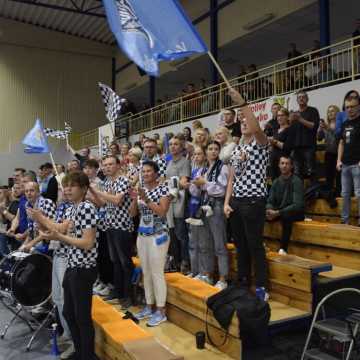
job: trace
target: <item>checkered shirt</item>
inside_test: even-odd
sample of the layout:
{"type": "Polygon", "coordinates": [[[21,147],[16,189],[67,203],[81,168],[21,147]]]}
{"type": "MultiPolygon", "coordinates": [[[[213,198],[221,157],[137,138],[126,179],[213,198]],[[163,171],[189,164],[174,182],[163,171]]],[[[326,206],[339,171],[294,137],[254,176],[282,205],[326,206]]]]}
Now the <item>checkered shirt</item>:
{"type": "Polygon", "coordinates": [[[265,197],[267,192],[266,187],[266,171],[269,155],[269,151],[268,144],[264,145],[260,145],[254,140],[249,144],[240,144],[233,150],[230,161],[230,165],[234,168],[234,172],[233,189],[232,196],[237,198],[248,197],[265,197]]]}
{"type": "MultiPolygon", "coordinates": [[[[80,239],[83,235],[83,230],[97,228],[97,211],[95,206],[86,200],[78,205],[72,205],[66,210],[65,219],[70,220],[74,225],[70,236],[80,239]]],[[[96,230],[96,237],[94,247],[89,250],[85,250],[72,245],[67,245],[68,268],[93,268],[97,266],[98,233],[96,230]]]]}
{"type": "MultiPolygon", "coordinates": [[[[145,216],[151,213],[153,217],[155,233],[166,231],[168,229],[166,215],[165,217],[161,217],[156,214],[142,202],[139,202],[139,208],[140,216],[145,216]]],[[[166,197],[170,197],[170,194],[168,185],[161,183],[155,188],[151,190],[144,188],[145,190],[146,197],[152,202],[159,204],[161,198],[166,197]]]]}
{"type": "Polygon", "coordinates": [[[120,206],[115,205],[109,202],[106,205],[105,223],[106,229],[120,229],[124,231],[133,231],[133,222],[129,212],[130,207],[131,203],[131,199],[129,195],[130,183],[128,179],[120,175],[115,181],[109,178],[105,180],[103,189],[104,191],[114,195],[119,194],[125,194],[124,198],[120,206]]]}
{"type": "MultiPolygon", "coordinates": [[[[56,223],[61,223],[63,222],[65,218],[66,211],[71,205],[72,207],[72,203],[68,201],[62,201],[58,206],[56,210],[56,214],[55,219],[56,223]]],[[[54,251],[54,256],[63,257],[67,257],[67,251],[68,245],[64,244],[64,243],[59,241],[59,245],[54,251]]]]}
{"type": "MultiPolygon", "coordinates": [[[[56,211],[56,207],[55,203],[51,200],[40,196],[36,201],[34,208],[41,210],[42,214],[46,217],[50,219],[55,219],[56,211]]],[[[37,235],[38,233],[38,224],[32,220],[28,218],[28,228],[30,235],[30,236],[33,240],[37,235]]],[[[25,205],[26,208],[33,208],[33,206],[27,201],[25,205]]]]}
{"type": "Polygon", "coordinates": [[[149,159],[147,159],[145,158],[140,161],[140,183],[142,187],[144,185],[142,177],[142,166],[144,162],[148,161],[152,161],[156,163],[158,165],[159,169],[159,177],[167,178],[166,177],[167,164],[166,160],[158,155],[157,155],[153,157],[155,158],[149,159]]]}

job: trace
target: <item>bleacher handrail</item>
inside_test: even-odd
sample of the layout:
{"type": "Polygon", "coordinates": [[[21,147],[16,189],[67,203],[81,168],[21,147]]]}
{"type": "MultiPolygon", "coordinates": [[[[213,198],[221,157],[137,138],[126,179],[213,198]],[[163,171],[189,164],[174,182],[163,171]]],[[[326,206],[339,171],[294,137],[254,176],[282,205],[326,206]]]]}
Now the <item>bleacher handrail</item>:
{"type": "MultiPolygon", "coordinates": [[[[249,73],[230,79],[231,85],[240,89],[246,89],[248,102],[257,102],[275,95],[282,95],[303,88],[312,88],[342,80],[353,79],[360,73],[359,65],[360,59],[359,45],[353,45],[357,39],[360,44],[360,36],[349,38],[322,48],[310,51],[293,58],[284,60],[261,68],[249,73]],[[321,60],[335,60],[337,56],[344,56],[343,60],[350,57],[351,61],[349,75],[345,73],[347,67],[343,66],[342,78],[337,77],[329,80],[317,81],[313,85],[304,81],[310,81],[305,74],[309,65],[319,65],[321,60]],[[302,87],[288,85],[289,80],[294,82],[297,69],[303,74],[302,87]],[[261,88],[266,83],[272,88],[265,91],[261,88]],[[254,92],[255,96],[249,97],[249,88],[254,92]]],[[[156,106],[133,115],[122,116],[120,120],[128,122],[131,135],[147,131],[211,114],[232,106],[227,96],[227,88],[225,82],[221,83],[175,98],[156,106]]],[[[81,147],[96,145],[98,128],[81,133],[80,142],[81,147]]]]}

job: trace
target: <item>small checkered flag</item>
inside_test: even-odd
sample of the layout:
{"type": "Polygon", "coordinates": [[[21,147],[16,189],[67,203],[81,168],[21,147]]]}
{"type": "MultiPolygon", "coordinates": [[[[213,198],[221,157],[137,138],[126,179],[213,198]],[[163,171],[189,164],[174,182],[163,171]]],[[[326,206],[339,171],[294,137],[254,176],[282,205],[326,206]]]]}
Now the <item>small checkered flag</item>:
{"type": "Polygon", "coordinates": [[[120,113],[122,105],[125,100],[125,99],[119,97],[111,88],[106,85],[99,82],[98,84],[100,89],[101,95],[105,106],[106,116],[109,121],[110,122],[114,122],[118,117],[120,113]]]}
{"type": "Polygon", "coordinates": [[[100,153],[101,158],[102,158],[108,155],[109,149],[107,138],[105,136],[101,135],[100,153]]]}
{"type": "Polygon", "coordinates": [[[44,132],[47,137],[51,137],[65,140],[68,136],[71,133],[72,129],[66,122],[65,124],[65,130],[58,130],[49,128],[45,128],[44,131],[44,132]]]}

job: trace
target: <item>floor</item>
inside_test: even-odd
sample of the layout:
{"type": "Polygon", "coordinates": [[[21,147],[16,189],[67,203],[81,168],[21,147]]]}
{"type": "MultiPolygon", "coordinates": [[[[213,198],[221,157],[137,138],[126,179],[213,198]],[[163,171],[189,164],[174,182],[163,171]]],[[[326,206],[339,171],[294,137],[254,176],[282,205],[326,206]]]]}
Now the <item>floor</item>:
{"type": "MultiPolygon", "coordinates": [[[[51,348],[49,345],[50,335],[46,332],[42,332],[38,338],[33,344],[32,350],[30,352],[26,352],[26,346],[32,334],[27,326],[20,320],[16,320],[9,329],[4,339],[0,339],[0,360],[28,360],[32,359],[41,360],[54,360],[54,358],[51,354],[51,348]]],[[[12,315],[4,306],[4,305],[0,303],[0,331],[1,333],[6,323],[11,319],[12,315]]]]}

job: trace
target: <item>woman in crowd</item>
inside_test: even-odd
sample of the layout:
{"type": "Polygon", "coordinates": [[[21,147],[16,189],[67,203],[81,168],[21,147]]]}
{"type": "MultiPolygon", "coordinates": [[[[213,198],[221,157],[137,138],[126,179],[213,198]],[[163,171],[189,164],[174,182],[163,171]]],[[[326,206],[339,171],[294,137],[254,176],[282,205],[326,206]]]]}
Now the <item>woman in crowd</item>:
{"type": "Polygon", "coordinates": [[[232,140],[229,130],[225,127],[221,127],[217,128],[214,135],[214,139],[221,145],[221,150],[219,155],[220,161],[221,159],[224,163],[228,163],[230,159],[232,152],[236,146],[236,145],[232,140]]]}
{"type": "Polygon", "coordinates": [[[273,181],[280,175],[279,167],[279,163],[280,157],[284,154],[288,155],[291,150],[291,145],[289,142],[290,139],[289,134],[290,129],[289,126],[289,112],[285,107],[281,107],[277,114],[277,121],[280,127],[274,131],[273,137],[269,140],[272,146],[272,150],[270,154],[270,175],[273,181]]]}
{"type": "Polygon", "coordinates": [[[202,128],[200,128],[196,130],[195,134],[194,141],[193,145],[196,146],[206,147],[209,141],[209,136],[208,132],[204,129],[202,128]]]}
{"type": "Polygon", "coordinates": [[[142,155],[142,151],[139,147],[134,147],[129,150],[129,160],[128,171],[126,176],[130,181],[132,186],[134,186],[138,183],[141,169],[141,165],[140,162],[142,155]]]}
{"type": "Polygon", "coordinates": [[[219,158],[221,146],[217,141],[212,141],[207,145],[206,152],[208,163],[208,169],[205,175],[197,177],[193,183],[207,193],[202,208],[204,212],[203,220],[206,231],[206,241],[204,241],[205,248],[201,248],[200,251],[206,262],[204,265],[203,280],[211,282],[214,274],[215,267],[214,260],[216,255],[218,263],[219,280],[214,286],[222,290],[227,287],[226,279],[229,272],[228,253],[226,245],[227,239],[226,226],[226,222],[223,210],[224,208],[224,201],[229,175],[229,168],[219,158]]]}
{"type": "Polygon", "coordinates": [[[143,272],[144,285],[146,301],[146,305],[143,310],[136,314],[136,318],[140,320],[149,318],[147,326],[156,326],[167,320],[165,310],[167,289],[164,274],[164,270],[169,244],[169,238],[166,217],[170,204],[171,199],[167,185],[159,182],[159,167],[154,161],[145,161],[142,165],[142,176],[144,184],[144,188],[139,188],[137,192],[133,191],[131,195],[133,200],[130,209],[130,214],[134,217],[139,211],[140,217],[140,222],[138,230],[137,248],[143,272]]]}
{"type": "Polygon", "coordinates": [[[202,176],[206,173],[207,169],[206,153],[204,148],[200,147],[196,147],[194,150],[191,178],[188,187],[190,193],[189,206],[189,218],[185,221],[190,225],[189,248],[191,271],[191,273],[187,276],[202,280],[204,268],[203,261],[204,263],[204,254],[199,253],[206,247],[203,243],[206,239],[206,232],[203,221],[201,219],[201,207],[202,193],[201,188],[195,185],[192,181],[202,176]]]}
{"type": "Polygon", "coordinates": [[[183,132],[184,138],[185,136],[185,141],[192,143],[193,142],[192,133],[190,127],[184,127],[183,132]]]}
{"type": "MultiPolygon", "coordinates": [[[[327,190],[331,191],[334,187],[334,183],[337,176],[336,163],[337,165],[337,155],[338,147],[336,135],[336,123],[337,115],[341,110],[335,105],[330,105],[327,110],[327,117],[326,121],[320,121],[317,139],[320,141],[325,139],[325,170],[326,182],[327,190]]],[[[340,175],[336,182],[336,187],[338,195],[340,192],[340,175]]]]}

